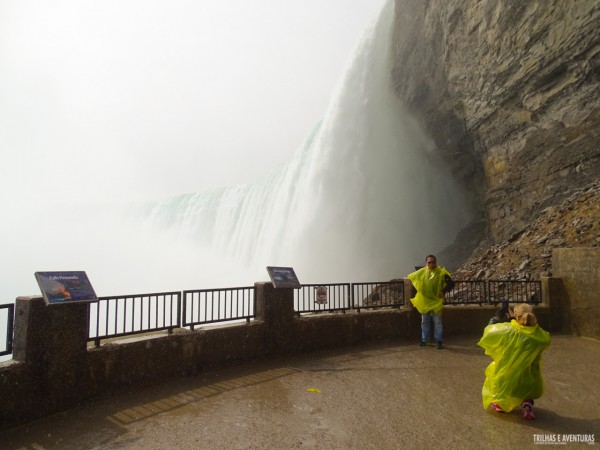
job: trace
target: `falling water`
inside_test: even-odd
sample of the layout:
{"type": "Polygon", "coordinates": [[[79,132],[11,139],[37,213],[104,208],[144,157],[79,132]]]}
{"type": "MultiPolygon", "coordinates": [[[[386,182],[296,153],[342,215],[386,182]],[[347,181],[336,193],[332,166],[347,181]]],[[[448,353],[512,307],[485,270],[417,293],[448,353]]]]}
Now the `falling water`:
{"type": "Polygon", "coordinates": [[[265,265],[293,266],[302,282],[320,282],[384,280],[405,275],[428,254],[440,250],[450,243],[468,220],[461,190],[441,166],[433,143],[414,120],[405,112],[391,88],[390,47],[394,13],[393,2],[389,1],[374,24],[365,33],[321,123],[317,125],[289,164],[271,171],[255,183],[182,196],[156,204],[148,214],[145,226],[148,232],[158,230],[192,246],[198,254],[210,259],[217,255],[231,258],[258,280],[266,278],[265,265]]]}

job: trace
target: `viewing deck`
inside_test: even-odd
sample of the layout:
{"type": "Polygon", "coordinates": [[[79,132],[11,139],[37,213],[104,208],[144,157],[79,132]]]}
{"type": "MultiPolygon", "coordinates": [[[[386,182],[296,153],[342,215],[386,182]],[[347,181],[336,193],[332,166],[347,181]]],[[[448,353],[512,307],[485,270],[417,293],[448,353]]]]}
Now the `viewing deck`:
{"type": "MultiPolygon", "coordinates": [[[[484,370],[490,360],[476,344],[479,336],[448,338],[445,349],[419,348],[416,341],[397,340],[302,354],[291,357],[250,362],[226,369],[208,371],[194,377],[185,378],[118,396],[89,402],[83,406],[0,432],[0,447],[4,449],[174,449],[424,449],[439,445],[449,448],[487,449],[538,448],[540,444],[556,444],[559,438],[600,440],[600,341],[563,335],[553,335],[551,345],[543,355],[542,369],[547,391],[535,404],[536,421],[525,421],[518,409],[506,415],[483,409],[481,399],[484,370]]],[[[566,448],[584,447],[587,443],[567,442],[566,448]]]]}

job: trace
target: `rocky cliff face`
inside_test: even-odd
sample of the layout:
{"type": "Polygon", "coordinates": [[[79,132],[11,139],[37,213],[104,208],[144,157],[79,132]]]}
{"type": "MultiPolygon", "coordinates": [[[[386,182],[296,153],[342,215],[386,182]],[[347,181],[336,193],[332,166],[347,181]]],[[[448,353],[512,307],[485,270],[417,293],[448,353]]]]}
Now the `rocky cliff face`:
{"type": "MultiPolygon", "coordinates": [[[[474,207],[480,214],[481,221],[466,230],[448,254],[455,256],[449,265],[468,267],[493,247],[506,249],[553,208],[553,221],[567,223],[565,202],[598,212],[598,196],[589,196],[580,202],[578,195],[585,195],[600,177],[600,3],[596,0],[565,1],[561,0],[396,0],[396,18],[393,38],[394,42],[393,79],[395,90],[408,109],[420,119],[435,141],[440,152],[456,175],[470,190],[474,207]]],[[[585,232],[591,235],[584,245],[600,245],[597,227],[589,226],[585,232]]],[[[528,250],[529,260],[552,249],[536,243],[528,250]]],[[[546,260],[540,265],[530,265],[529,272],[520,275],[538,277],[540,269],[551,270],[546,260]]],[[[583,245],[566,239],[560,246],[583,245]]]]}

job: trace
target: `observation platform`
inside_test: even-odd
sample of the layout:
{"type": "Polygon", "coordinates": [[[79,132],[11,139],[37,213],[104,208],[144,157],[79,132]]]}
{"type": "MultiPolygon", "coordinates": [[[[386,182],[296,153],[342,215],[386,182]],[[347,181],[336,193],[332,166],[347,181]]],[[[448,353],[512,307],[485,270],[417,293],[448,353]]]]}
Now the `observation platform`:
{"type": "Polygon", "coordinates": [[[445,350],[418,347],[417,341],[398,340],[348,347],[244,364],[137,390],[118,397],[99,399],[80,407],[0,432],[0,447],[4,449],[298,449],[423,449],[441,445],[447,448],[476,449],[538,448],[542,444],[558,444],[554,440],[565,437],[571,440],[565,444],[567,448],[582,448],[589,443],[572,441],[590,436],[600,445],[600,343],[596,340],[553,334],[551,346],[543,355],[542,368],[547,391],[535,404],[536,421],[525,421],[518,409],[506,415],[483,409],[481,399],[484,370],[490,360],[476,344],[479,337],[448,338],[445,350]]]}

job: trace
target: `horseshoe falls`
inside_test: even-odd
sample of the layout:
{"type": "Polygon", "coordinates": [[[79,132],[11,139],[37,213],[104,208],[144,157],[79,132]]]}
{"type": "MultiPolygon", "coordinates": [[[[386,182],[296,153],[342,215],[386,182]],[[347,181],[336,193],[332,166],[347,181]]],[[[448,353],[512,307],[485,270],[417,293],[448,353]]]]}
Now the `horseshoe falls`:
{"type": "Polygon", "coordinates": [[[323,120],[316,125],[290,162],[263,175],[255,183],[179,196],[153,205],[145,215],[144,233],[150,239],[159,232],[198,257],[197,276],[207,278],[200,287],[212,287],[268,280],[265,266],[294,266],[301,283],[383,281],[406,275],[429,254],[438,252],[451,243],[458,232],[469,220],[463,193],[444,168],[433,143],[414,120],[403,109],[391,86],[389,61],[394,10],[393,2],[388,2],[373,25],[365,32],[333,96],[323,120]]]}

